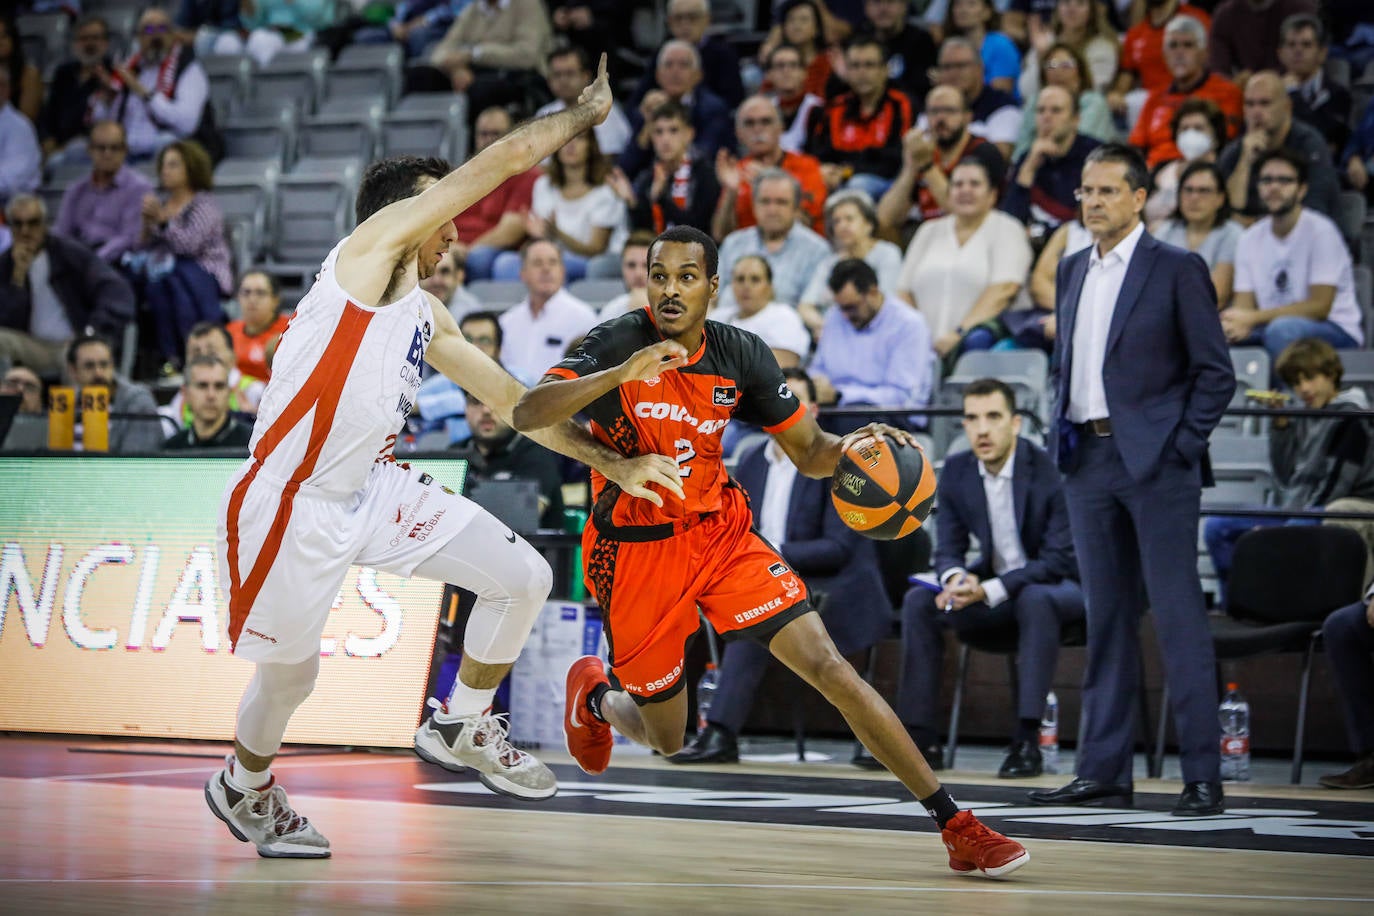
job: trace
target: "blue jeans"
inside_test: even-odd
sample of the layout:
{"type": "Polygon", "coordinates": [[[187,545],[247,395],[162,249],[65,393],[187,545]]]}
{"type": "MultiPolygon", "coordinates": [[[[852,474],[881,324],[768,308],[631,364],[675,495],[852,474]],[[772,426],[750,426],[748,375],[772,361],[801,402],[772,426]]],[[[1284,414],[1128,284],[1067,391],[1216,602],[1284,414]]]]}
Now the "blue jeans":
{"type": "Polygon", "coordinates": [[[178,257],[174,268],[168,273],[155,280],[148,280],[144,289],[145,299],[154,324],[160,355],[166,361],[180,362],[189,332],[196,323],[206,321],[222,324],[225,320],[217,281],[194,260],[178,257]]]}
{"type": "Polygon", "coordinates": [[[1288,345],[1300,339],[1318,337],[1337,349],[1357,348],[1359,344],[1339,326],[1328,320],[1319,321],[1293,316],[1284,316],[1271,321],[1255,335],[1270,355],[1271,363],[1276,365],[1279,356],[1288,345]]]}
{"type": "Polygon", "coordinates": [[[1225,590],[1233,564],[1236,543],[1246,533],[1257,528],[1287,525],[1314,525],[1320,522],[1315,519],[1300,518],[1286,519],[1271,517],[1211,516],[1204,521],[1204,540],[1219,581],[1219,598],[1224,606],[1225,590]]]}

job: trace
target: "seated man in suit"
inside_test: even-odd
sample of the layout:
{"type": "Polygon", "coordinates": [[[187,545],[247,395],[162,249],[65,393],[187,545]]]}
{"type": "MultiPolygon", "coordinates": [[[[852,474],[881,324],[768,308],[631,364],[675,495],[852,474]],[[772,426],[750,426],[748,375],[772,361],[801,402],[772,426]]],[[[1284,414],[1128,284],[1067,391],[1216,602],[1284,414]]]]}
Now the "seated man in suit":
{"type": "Polygon", "coordinates": [[[1017,722],[1010,751],[997,774],[1003,778],[1032,777],[1043,772],[1037,731],[1055,667],[1063,624],[1084,620],[1085,611],[1064,497],[1055,464],[1041,448],[1019,437],[1021,426],[1012,389],[997,379],[978,379],[963,390],[963,426],[973,450],[948,456],[939,480],[937,497],[939,508],[934,565],[943,589],[938,593],[920,585],[907,592],[902,609],[903,662],[896,711],[929,761],[942,762],[935,726],[944,639],[942,625],[949,622],[961,636],[982,630],[1018,627],[1017,722]],[[977,538],[981,554],[976,563],[965,567],[971,535],[977,538]]]}
{"type": "Polygon", "coordinates": [[[1364,593],[1364,600],[1335,611],[1328,616],[1323,627],[1325,649],[1333,672],[1352,750],[1358,758],[1353,766],[1340,773],[1323,775],[1319,780],[1322,786],[1334,789],[1374,789],[1374,657],[1374,581],[1364,593]]]}
{"type": "MultiPolygon", "coordinates": [[[[770,440],[744,452],[735,471],[738,482],[750,498],[755,527],[805,579],[804,587],[830,596],[822,612],[824,624],[842,654],[856,653],[874,644],[889,631],[891,620],[889,600],[885,593],[874,543],[844,525],[830,502],[830,479],[810,479],[799,474],[775,442],[770,440]]],[[[767,647],[747,639],[729,642],[722,659],[716,696],[705,728],[692,743],[668,759],[672,763],[738,762],[737,736],[744,725],[770,657],[767,647]]],[[[816,410],[815,389],[804,370],[793,368],[782,370],[791,391],[810,410],[816,410]]]]}

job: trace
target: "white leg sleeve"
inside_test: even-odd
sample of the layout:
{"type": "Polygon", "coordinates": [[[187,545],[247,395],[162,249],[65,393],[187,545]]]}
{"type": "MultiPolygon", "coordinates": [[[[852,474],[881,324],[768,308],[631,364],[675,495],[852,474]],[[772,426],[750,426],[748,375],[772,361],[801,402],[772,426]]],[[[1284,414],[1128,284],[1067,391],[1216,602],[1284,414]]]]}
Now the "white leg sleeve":
{"type": "Polygon", "coordinates": [[[312,692],[319,671],[320,659],[317,653],[303,661],[294,663],[258,663],[239,705],[235,738],[248,750],[258,756],[271,757],[279,751],[289,719],[296,709],[312,692]]]}
{"type": "Polygon", "coordinates": [[[518,535],[512,544],[510,530],[484,510],[442,548],[415,568],[414,575],[446,582],[477,593],[477,602],[466,626],[463,654],[485,664],[505,664],[514,662],[521,652],[532,626],[552,588],[552,570],[543,556],[518,535]]]}

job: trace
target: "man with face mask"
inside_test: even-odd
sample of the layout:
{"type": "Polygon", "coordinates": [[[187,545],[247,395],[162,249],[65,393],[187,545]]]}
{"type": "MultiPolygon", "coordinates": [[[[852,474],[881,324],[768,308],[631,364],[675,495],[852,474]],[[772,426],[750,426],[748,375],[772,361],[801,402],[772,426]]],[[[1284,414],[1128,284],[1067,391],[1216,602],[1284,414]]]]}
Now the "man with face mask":
{"type": "Polygon", "coordinates": [[[208,77],[190,47],[177,40],[170,15],[156,7],[151,7],[142,14],[136,28],[137,48],[132,57],[122,64],[102,69],[103,87],[92,96],[91,119],[119,121],[126,130],[130,160],[147,159],[168,143],[195,135],[207,110],[209,95],[208,77]]]}

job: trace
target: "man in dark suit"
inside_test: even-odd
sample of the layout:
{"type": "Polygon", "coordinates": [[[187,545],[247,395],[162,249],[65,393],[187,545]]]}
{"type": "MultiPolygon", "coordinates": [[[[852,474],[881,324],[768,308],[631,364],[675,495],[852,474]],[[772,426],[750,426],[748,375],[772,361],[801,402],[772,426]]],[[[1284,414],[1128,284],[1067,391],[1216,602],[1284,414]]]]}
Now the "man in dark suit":
{"type": "Polygon", "coordinates": [[[1110,143],[1088,155],[1080,189],[1083,218],[1096,243],[1062,261],[1057,276],[1056,335],[1052,374],[1057,400],[1052,444],[1065,479],[1065,493],[1087,606],[1088,644],[1075,780],[1058,790],[1029,793],[1034,803],[1056,805],[1131,801],[1135,693],[1140,689],[1138,626],[1145,595],[1152,610],[1179,740],[1184,789],[1172,813],[1177,816],[1207,816],[1224,810],[1220,778],[1215,657],[1196,565],[1201,486],[1212,483],[1206,443],[1235,390],[1235,380],[1206,265],[1197,255],[1158,242],[1145,232],[1140,220],[1149,176],[1137,151],[1110,143]]]}
{"type": "Polygon", "coordinates": [[[943,589],[938,594],[920,585],[906,592],[902,610],[903,665],[895,709],[929,760],[940,761],[935,725],[946,621],[960,634],[1015,628],[1017,635],[1017,722],[1010,751],[997,773],[1002,779],[1039,776],[1044,768],[1038,744],[1038,728],[1056,665],[1062,625],[1083,619],[1085,611],[1062,488],[1054,463],[1042,449],[1021,437],[1013,390],[998,379],[979,379],[963,391],[963,426],[973,451],[948,455],[938,483],[939,512],[934,565],[943,589]],[[975,563],[967,563],[971,536],[977,539],[981,554],[975,563]]]}
{"type": "MultiPolygon", "coordinates": [[[[889,600],[884,590],[874,543],[845,526],[832,506],[829,479],[812,479],[799,474],[775,442],[770,440],[744,451],[735,470],[736,480],[749,497],[756,530],[777,547],[782,557],[805,579],[805,587],[828,596],[822,619],[841,654],[853,654],[873,645],[890,631],[891,619],[889,600]]],[[[770,658],[767,646],[748,640],[730,641],[722,657],[717,692],[704,730],[682,751],[668,759],[673,763],[735,762],[739,760],[737,741],[770,658]]],[[[796,368],[782,370],[791,391],[810,410],[815,411],[815,389],[805,371],[796,368]]]]}

